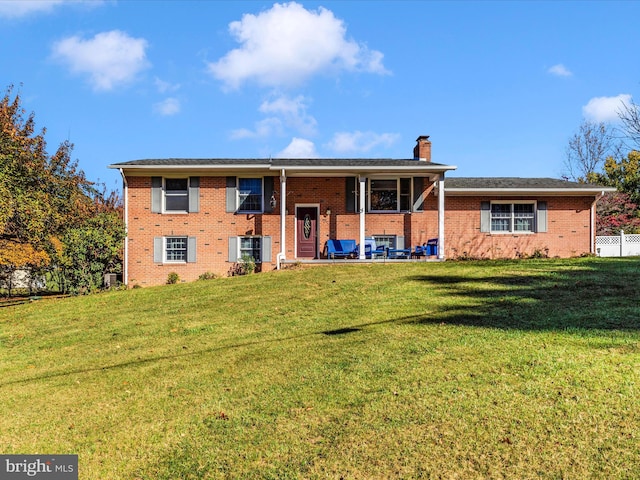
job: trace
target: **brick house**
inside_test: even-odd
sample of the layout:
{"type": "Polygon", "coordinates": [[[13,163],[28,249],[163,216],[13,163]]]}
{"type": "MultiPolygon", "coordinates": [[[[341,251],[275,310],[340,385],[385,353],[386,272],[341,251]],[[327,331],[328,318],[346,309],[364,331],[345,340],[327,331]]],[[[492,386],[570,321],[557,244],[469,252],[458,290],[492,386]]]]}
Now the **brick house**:
{"type": "Polygon", "coordinates": [[[593,252],[595,235],[595,203],[606,188],[551,179],[489,178],[450,178],[445,181],[445,174],[457,167],[432,162],[429,136],[417,138],[413,159],[162,159],[129,161],[109,166],[121,170],[124,186],[125,218],[128,235],[125,245],[124,282],[130,285],[153,285],[165,283],[170,272],[176,272],[183,281],[194,280],[207,271],[224,276],[244,254],[252,256],[261,271],[276,269],[289,262],[327,262],[326,242],[330,239],[354,239],[358,245],[352,261],[368,261],[365,247],[372,237],[376,244],[397,251],[407,251],[434,238],[438,240],[437,259],[467,256],[490,258],[510,258],[542,252],[550,256],[568,257],[593,252]]]}

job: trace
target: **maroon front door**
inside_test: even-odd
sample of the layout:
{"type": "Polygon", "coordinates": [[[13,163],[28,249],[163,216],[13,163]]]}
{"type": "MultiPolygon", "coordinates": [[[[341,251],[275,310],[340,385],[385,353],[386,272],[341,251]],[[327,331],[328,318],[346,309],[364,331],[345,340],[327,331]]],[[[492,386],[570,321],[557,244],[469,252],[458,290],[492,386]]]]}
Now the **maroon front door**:
{"type": "Polygon", "coordinates": [[[317,258],[317,220],[318,212],[316,207],[298,207],[296,210],[296,227],[297,258],[317,258]]]}

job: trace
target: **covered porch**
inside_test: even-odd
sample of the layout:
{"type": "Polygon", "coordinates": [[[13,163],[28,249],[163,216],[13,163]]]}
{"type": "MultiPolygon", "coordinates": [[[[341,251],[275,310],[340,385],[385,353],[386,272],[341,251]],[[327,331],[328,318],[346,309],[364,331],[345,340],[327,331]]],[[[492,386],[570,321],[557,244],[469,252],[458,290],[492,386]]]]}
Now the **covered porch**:
{"type": "Polygon", "coordinates": [[[455,167],[417,160],[323,160],[299,162],[292,160],[272,160],[271,169],[279,168],[279,189],[275,186],[270,202],[275,214],[279,211],[280,234],[276,268],[292,264],[381,263],[441,261],[445,259],[445,172],[455,167]],[[338,240],[348,241],[355,248],[346,255],[330,255],[327,245],[338,240]],[[335,185],[347,185],[340,189],[335,185]]]}

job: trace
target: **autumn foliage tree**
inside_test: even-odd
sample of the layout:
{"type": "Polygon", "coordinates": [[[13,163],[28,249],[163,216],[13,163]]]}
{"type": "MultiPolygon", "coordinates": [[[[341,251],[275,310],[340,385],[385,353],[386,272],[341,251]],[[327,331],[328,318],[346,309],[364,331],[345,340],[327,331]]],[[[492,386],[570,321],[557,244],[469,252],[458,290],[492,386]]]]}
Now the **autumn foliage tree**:
{"type": "Polygon", "coordinates": [[[632,201],[628,194],[620,192],[607,193],[597,204],[597,214],[598,220],[596,234],[605,236],[612,235],[619,235],[621,231],[628,233],[640,233],[640,216],[638,216],[638,205],[632,201]]]}
{"type": "MultiPolygon", "coordinates": [[[[13,95],[13,88],[9,87],[0,102],[0,278],[19,269],[33,272],[58,268],[69,259],[67,252],[69,245],[62,240],[70,229],[94,228],[90,220],[101,213],[111,213],[118,217],[118,203],[113,194],[109,195],[89,181],[71,158],[72,144],[64,141],[52,156],[47,153],[45,137],[46,129],[36,133],[34,114],[26,115],[19,95],[13,95]]],[[[123,232],[122,222],[117,226],[109,225],[123,232]]]]}

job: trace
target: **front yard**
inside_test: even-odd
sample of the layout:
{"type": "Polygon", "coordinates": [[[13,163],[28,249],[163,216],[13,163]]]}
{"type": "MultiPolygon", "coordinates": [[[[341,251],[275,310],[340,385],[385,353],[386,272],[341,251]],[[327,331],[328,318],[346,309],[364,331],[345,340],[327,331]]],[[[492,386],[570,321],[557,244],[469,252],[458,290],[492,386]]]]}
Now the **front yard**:
{"type": "Polygon", "coordinates": [[[640,259],[573,259],[320,267],[36,302],[0,308],[0,441],[3,453],[78,453],[81,479],[314,478],[637,478],[640,466],[640,312],[636,295],[640,288],[640,259]]]}

